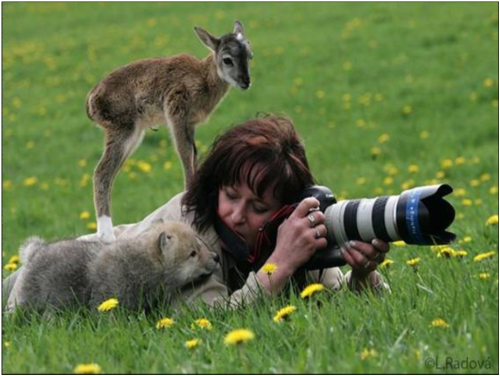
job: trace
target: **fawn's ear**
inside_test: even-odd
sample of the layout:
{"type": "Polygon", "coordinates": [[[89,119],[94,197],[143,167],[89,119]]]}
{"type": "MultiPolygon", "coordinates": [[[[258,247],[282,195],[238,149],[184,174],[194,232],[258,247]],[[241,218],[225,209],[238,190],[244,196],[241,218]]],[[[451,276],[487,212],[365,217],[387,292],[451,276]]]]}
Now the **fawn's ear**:
{"type": "Polygon", "coordinates": [[[244,29],[242,23],[238,20],[236,20],[234,24],[234,29],[233,34],[237,35],[240,34],[243,36],[244,36],[244,29]]]}
{"type": "Polygon", "coordinates": [[[220,39],[213,36],[205,30],[199,27],[195,26],[194,29],[197,35],[204,45],[208,47],[211,50],[215,52],[217,49],[220,43],[220,39]]]}
{"type": "Polygon", "coordinates": [[[158,245],[159,249],[162,254],[167,254],[172,242],[172,236],[164,231],[159,236],[158,241],[158,245]]]}

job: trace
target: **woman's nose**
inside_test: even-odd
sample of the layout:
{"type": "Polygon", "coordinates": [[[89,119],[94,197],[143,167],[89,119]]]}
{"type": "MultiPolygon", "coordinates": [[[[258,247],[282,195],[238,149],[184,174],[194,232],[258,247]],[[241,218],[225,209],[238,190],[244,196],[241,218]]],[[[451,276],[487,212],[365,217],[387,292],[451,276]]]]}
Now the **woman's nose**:
{"type": "Polygon", "coordinates": [[[241,224],[245,222],[246,218],[245,211],[244,213],[244,208],[240,207],[235,207],[232,213],[232,220],[234,224],[241,224]]]}

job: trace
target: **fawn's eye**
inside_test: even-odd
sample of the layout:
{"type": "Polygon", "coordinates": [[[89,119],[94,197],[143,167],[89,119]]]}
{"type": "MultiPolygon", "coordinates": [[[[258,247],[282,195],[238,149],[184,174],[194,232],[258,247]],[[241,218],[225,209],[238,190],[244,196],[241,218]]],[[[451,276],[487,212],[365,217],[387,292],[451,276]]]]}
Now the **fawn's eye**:
{"type": "Polygon", "coordinates": [[[190,254],[190,257],[196,257],[197,253],[196,251],[192,251],[190,254]]]}
{"type": "Polygon", "coordinates": [[[232,59],[230,58],[225,57],[227,58],[223,58],[223,62],[225,65],[232,66],[234,65],[232,59]]]}

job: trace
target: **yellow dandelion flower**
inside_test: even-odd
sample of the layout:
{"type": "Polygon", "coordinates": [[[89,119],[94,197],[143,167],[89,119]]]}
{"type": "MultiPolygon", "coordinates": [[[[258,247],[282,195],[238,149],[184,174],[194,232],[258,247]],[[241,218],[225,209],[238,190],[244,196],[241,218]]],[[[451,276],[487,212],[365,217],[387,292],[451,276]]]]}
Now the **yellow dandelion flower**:
{"type": "Polygon", "coordinates": [[[78,166],[83,167],[84,167],[88,164],[87,163],[86,159],[79,159],[78,162],[78,166]]]}
{"type": "Polygon", "coordinates": [[[452,248],[450,247],[446,247],[441,249],[440,249],[437,256],[440,257],[450,258],[450,257],[454,256],[455,252],[456,251],[452,248]]]}
{"type": "Polygon", "coordinates": [[[87,224],[87,228],[88,230],[93,231],[97,230],[97,226],[96,222],[91,222],[87,224]]]}
{"type": "Polygon", "coordinates": [[[408,105],[407,105],[403,107],[402,112],[405,115],[410,115],[412,112],[413,111],[412,106],[408,105]]]}
{"type": "Polygon", "coordinates": [[[410,165],[408,168],[408,172],[411,173],[415,173],[419,172],[419,167],[416,165],[410,165]]]}
{"type": "Polygon", "coordinates": [[[455,164],[457,165],[461,165],[465,164],[466,160],[465,158],[460,156],[459,158],[458,156],[455,160],[455,164]]]}
{"type": "Polygon", "coordinates": [[[454,191],[454,195],[458,197],[462,197],[466,195],[467,193],[467,191],[463,188],[459,188],[454,191]]]}
{"type": "Polygon", "coordinates": [[[16,263],[7,263],[4,267],[4,269],[10,272],[11,272],[15,271],[18,267],[18,264],[16,263]]]}
{"type": "Polygon", "coordinates": [[[420,133],[420,138],[422,139],[426,139],[430,137],[430,133],[427,131],[425,130],[420,133]]]}
{"type": "Polygon", "coordinates": [[[376,357],[378,356],[378,352],[377,351],[373,349],[369,349],[365,348],[361,353],[360,356],[361,360],[365,360],[368,358],[372,357],[376,357]]]}
{"type": "Polygon", "coordinates": [[[372,147],[370,150],[371,155],[374,157],[376,157],[380,155],[381,153],[381,149],[377,147],[372,147]]]}
{"type": "Polygon", "coordinates": [[[386,177],[383,182],[384,185],[388,186],[393,184],[394,179],[391,177],[386,177]]]}
{"type": "Polygon", "coordinates": [[[324,288],[323,284],[317,283],[313,283],[304,288],[300,295],[302,299],[308,298],[317,293],[318,292],[322,291],[324,288]]]}
{"type": "Polygon", "coordinates": [[[481,175],[480,178],[481,181],[486,181],[491,179],[491,175],[489,173],[485,173],[481,175]]]}
{"type": "Polygon", "coordinates": [[[421,260],[421,258],[413,258],[415,259],[411,259],[407,261],[406,260],[406,264],[410,266],[415,267],[418,265],[421,260]]]}
{"type": "Polygon", "coordinates": [[[11,264],[9,263],[15,264],[19,264],[20,260],[20,257],[17,255],[15,255],[11,257],[8,263],[11,264]]]}
{"type": "Polygon", "coordinates": [[[466,256],[467,256],[468,253],[466,251],[462,250],[458,251],[455,251],[453,255],[453,256],[458,258],[462,258],[466,256]]]}
{"type": "Polygon", "coordinates": [[[462,241],[465,243],[468,243],[472,241],[472,237],[470,236],[467,236],[463,237],[462,241]]]}
{"type": "Polygon", "coordinates": [[[489,251],[491,252],[482,253],[475,256],[474,259],[475,262],[479,262],[492,257],[497,253],[494,251],[489,251]]]}
{"type": "Polygon", "coordinates": [[[492,276],[488,273],[481,273],[477,276],[481,279],[488,279],[492,276]]]}
{"type": "Polygon", "coordinates": [[[262,267],[262,271],[268,275],[273,275],[271,274],[275,273],[278,268],[276,264],[272,263],[267,263],[262,267]]]}
{"type": "Polygon", "coordinates": [[[380,267],[384,268],[388,268],[390,265],[394,263],[394,261],[389,259],[387,259],[383,261],[380,265],[380,267]]]}
{"type": "Polygon", "coordinates": [[[100,374],[101,372],[101,367],[98,365],[94,363],[89,363],[91,364],[80,364],[76,366],[73,372],[75,374],[100,374]]]}
{"type": "Polygon", "coordinates": [[[487,221],[486,220],[486,225],[494,225],[499,223],[499,217],[498,215],[494,215],[490,217],[489,217],[487,221]]]}
{"type": "Polygon", "coordinates": [[[172,162],[168,161],[166,161],[163,165],[163,169],[165,170],[169,170],[172,169],[172,162]]]}
{"type": "Polygon", "coordinates": [[[32,186],[36,184],[38,180],[36,177],[30,177],[25,179],[24,178],[23,185],[27,187],[28,187],[32,186]]]}
{"type": "Polygon", "coordinates": [[[276,323],[279,323],[286,319],[295,311],[296,311],[296,307],[294,306],[289,305],[279,310],[276,314],[273,319],[276,323]]]}
{"type": "Polygon", "coordinates": [[[413,179],[409,179],[411,180],[406,181],[401,184],[401,188],[404,190],[405,190],[409,189],[415,186],[415,181],[413,179]]]}
{"type": "Polygon", "coordinates": [[[489,193],[493,195],[497,195],[499,192],[499,190],[497,186],[494,186],[489,189],[489,193]]]}
{"type": "Polygon", "coordinates": [[[212,329],[212,325],[209,320],[205,319],[206,318],[196,319],[195,321],[191,326],[192,329],[195,329],[195,325],[203,329],[210,330],[212,329]]]}
{"type": "Polygon", "coordinates": [[[193,339],[185,342],[185,347],[188,349],[193,349],[200,345],[201,341],[201,339],[193,339]]]}
{"type": "Polygon", "coordinates": [[[4,346],[5,348],[9,348],[11,345],[12,344],[8,341],[6,341],[5,343],[4,341],[4,346]]]}
{"type": "Polygon", "coordinates": [[[84,211],[80,213],[80,219],[84,220],[88,220],[90,217],[90,212],[88,211],[84,211]]]}
{"type": "Polygon", "coordinates": [[[397,175],[399,171],[398,170],[395,166],[391,164],[386,164],[388,165],[384,166],[384,171],[390,175],[393,176],[397,175]]]}
{"type": "Polygon", "coordinates": [[[99,305],[98,310],[98,311],[102,312],[106,312],[111,310],[117,307],[119,303],[117,299],[113,298],[105,301],[99,305]]]}
{"type": "Polygon", "coordinates": [[[246,329],[235,329],[227,334],[223,342],[227,345],[238,345],[253,340],[255,337],[254,333],[250,330],[246,329]]]}
{"type": "Polygon", "coordinates": [[[493,79],[489,78],[486,78],[483,82],[484,86],[487,87],[492,87],[494,82],[493,79]]]}
{"type": "Polygon", "coordinates": [[[478,179],[475,179],[471,180],[469,184],[471,185],[469,186],[476,187],[480,185],[480,181],[478,179]]]}
{"type": "Polygon", "coordinates": [[[140,170],[145,173],[147,173],[151,172],[152,168],[151,164],[148,163],[144,161],[138,161],[137,165],[140,170]]]}
{"type": "Polygon", "coordinates": [[[362,185],[366,183],[366,178],[362,177],[356,179],[356,184],[358,185],[362,185]]]}
{"type": "Polygon", "coordinates": [[[150,27],[155,27],[157,23],[157,20],[155,18],[151,18],[147,20],[147,26],[150,27]]]}
{"type": "Polygon", "coordinates": [[[471,206],[473,202],[471,201],[473,200],[469,199],[465,198],[467,199],[463,199],[461,203],[462,203],[463,206],[471,206]]]}
{"type": "Polygon", "coordinates": [[[404,241],[400,240],[401,241],[396,241],[392,243],[394,245],[398,247],[402,247],[406,245],[406,243],[404,241]]]}
{"type": "Polygon", "coordinates": [[[437,253],[438,252],[442,249],[449,247],[446,245],[435,245],[430,247],[432,251],[437,253]]]}
{"type": "Polygon", "coordinates": [[[13,185],[12,181],[8,180],[4,180],[2,183],[2,188],[5,190],[10,190],[13,186],[13,185]]]}
{"type": "Polygon", "coordinates": [[[441,166],[444,170],[445,169],[449,168],[453,166],[453,160],[449,159],[446,159],[441,161],[441,166]]]}
{"type": "Polygon", "coordinates": [[[169,318],[161,318],[156,324],[156,328],[159,329],[168,328],[174,325],[175,323],[175,321],[173,319],[169,318]]]}
{"type": "Polygon", "coordinates": [[[382,144],[383,143],[384,143],[390,140],[390,135],[386,133],[385,133],[381,135],[380,135],[378,139],[378,142],[382,144]]]}
{"type": "Polygon", "coordinates": [[[449,324],[444,320],[440,318],[436,319],[431,322],[431,326],[434,327],[438,327],[449,328],[449,324]]]}

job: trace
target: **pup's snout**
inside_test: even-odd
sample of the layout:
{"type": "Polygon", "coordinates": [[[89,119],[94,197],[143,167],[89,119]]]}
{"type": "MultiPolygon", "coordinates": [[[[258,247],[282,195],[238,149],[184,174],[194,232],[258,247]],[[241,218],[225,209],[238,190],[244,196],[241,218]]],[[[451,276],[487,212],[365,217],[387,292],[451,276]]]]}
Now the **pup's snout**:
{"type": "Polygon", "coordinates": [[[218,263],[220,262],[220,258],[218,254],[213,252],[212,253],[212,257],[215,262],[218,263]]]}

